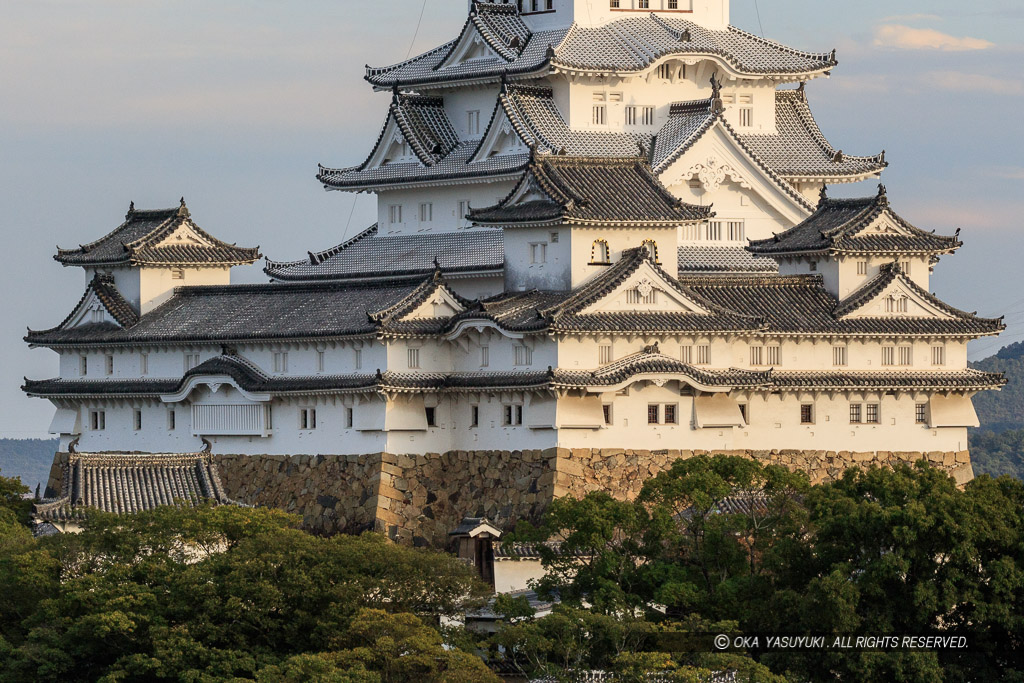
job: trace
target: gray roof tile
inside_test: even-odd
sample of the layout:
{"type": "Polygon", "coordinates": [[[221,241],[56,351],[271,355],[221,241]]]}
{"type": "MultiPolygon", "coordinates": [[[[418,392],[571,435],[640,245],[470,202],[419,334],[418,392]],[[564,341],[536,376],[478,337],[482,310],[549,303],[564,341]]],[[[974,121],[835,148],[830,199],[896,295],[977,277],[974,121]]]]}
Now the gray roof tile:
{"type": "Polygon", "coordinates": [[[740,272],[763,273],[778,273],[778,263],[772,258],[756,256],[740,246],[721,246],[690,245],[678,247],[678,269],[680,273],[735,273],[740,272]]]}

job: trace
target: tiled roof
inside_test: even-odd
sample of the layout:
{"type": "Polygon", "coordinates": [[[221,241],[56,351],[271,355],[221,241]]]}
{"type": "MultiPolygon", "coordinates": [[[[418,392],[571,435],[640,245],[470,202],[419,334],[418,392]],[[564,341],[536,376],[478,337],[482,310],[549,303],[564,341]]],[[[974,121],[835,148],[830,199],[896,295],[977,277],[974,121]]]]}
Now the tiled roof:
{"type": "Polygon", "coordinates": [[[781,389],[814,389],[818,390],[871,389],[876,390],[899,389],[942,390],[965,390],[976,391],[999,388],[1007,383],[1005,376],[1000,373],[987,373],[971,369],[955,372],[873,372],[789,372],[775,371],[772,375],[774,385],[781,389]]]}
{"type": "MultiPolygon", "coordinates": [[[[121,294],[114,284],[113,276],[97,273],[87,287],[78,304],[73,308],[71,313],[56,327],[39,333],[44,334],[53,333],[64,329],[80,314],[82,306],[86,304],[93,293],[108,312],[121,327],[129,327],[137,323],[139,319],[138,313],[135,309],[121,294]]],[[[106,327],[115,327],[107,322],[106,327]]]]}
{"type": "Polygon", "coordinates": [[[646,155],[646,151],[650,146],[650,136],[619,133],[605,133],[570,129],[555,103],[552,89],[548,87],[503,84],[491,126],[496,125],[497,114],[503,111],[517,132],[527,145],[544,152],[584,157],[616,157],[633,158],[646,155]]]}
{"type": "Polygon", "coordinates": [[[54,259],[67,266],[107,266],[124,265],[141,266],[218,266],[251,264],[260,257],[258,248],[242,248],[220,241],[208,234],[192,222],[183,199],[179,207],[165,210],[138,210],[131,206],[123,224],[103,238],[75,249],[59,249],[54,259]],[[185,221],[204,243],[198,244],[162,245],[185,221]]]}
{"type": "Polygon", "coordinates": [[[460,38],[399,64],[380,68],[367,67],[366,79],[377,88],[408,87],[476,79],[498,80],[503,76],[543,75],[551,68],[595,72],[636,72],[645,70],[661,59],[671,56],[687,57],[704,56],[718,59],[738,74],[798,77],[827,72],[837,64],[834,53],[811,53],[799,51],[732,27],[713,31],[686,20],[652,15],[618,20],[597,28],[584,28],[576,24],[569,29],[536,32],[519,42],[520,48],[508,49],[513,39],[522,36],[521,19],[501,14],[499,20],[493,9],[502,5],[477,3],[478,20],[469,19],[460,38]],[[477,59],[453,65],[444,64],[468,31],[477,30],[498,56],[490,59],[477,59]],[[496,41],[492,34],[501,35],[496,41]]]}
{"type": "Polygon", "coordinates": [[[854,180],[877,176],[887,167],[884,152],[874,156],[856,156],[844,154],[832,146],[822,133],[809,107],[803,85],[798,90],[782,90],[776,92],[776,134],[739,134],[743,141],[762,161],[780,175],[787,178],[808,178],[834,180],[854,180]]]}
{"type": "Polygon", "coordinates": [[[673,195],[657,180],[646,160],[640,158],[624,159],[577,157],[538,154],[533,156],[528,169],[513,192],[496,206],[469,212],[471,220],[485,224],[499,224],[564,222],[580,224],[602,224],[627,223],[631,225],[658,224],[677,224],[706,220],[711,214],[710,209],[687,204],[673,195]],[[514,200],[524,187],[534,187],[548,198],[515,205],[514,200]]]}
{"type": "Polygon", "coordinates": [[[706,277],[682,274],[680,281],[690,290],[728,310],[758,317],[764,321],[764,333],[771,334],[786,333],[849,336],[867,335],[920,336],[973,336],[994,334],[1005,328],[1001,321],[984,319],[962,312],[951,319],[941,319],[901,316],[837,319],[835,312],[839,302],[825,290],[820,276],[724,275],[706,277]]]}
{"type": "Polygon", "coordinates": [[[166,505],[193,506],[208,501],[218,504],[232,504],[226,495],[211,457],[205,454],[168,455],[71,454],[68,464],[64,464],[64,487],[60,499],[41,503],[36,506],[36,517],[51,522],[65,522],[80,519],[87,508],[118,514],[133,514],[166,505]]]}
{"type": "Polygon", "coordinates": [[[833,199],[823,196],[816,211],[805,221],[769,239],[750,242],[749,251],[765,255],[776,254],[836,252],[896,254],[901,253],[922,253],[927,254],[950,253],[962,246],[957,236],[950,237],[936,235],[917,228],[891,210],[884,186],[880,186],[877,196],[857,199],[833,199]],[[897,226],[887,232],[862,234],[883,215],[897,226]]]}
{"type": "Polygon", "coordinates": [[[699,368],[665,355],[655,345],[640,352],[620,359],[598,370],[591,372],[569,371],[556,371],[556,382],[568,386],[614,386],[639,375],[684,375],[705,386],[724,387],[751,387],[769,385],[771,373],[767,371],[752,371],[736,369],[722,370],[711,370],[699,368]]]}
{"type": "Polygon", "coordinates": [[[333,249],[310,255],[309,259],[288,263],[268,262],[265,271],[271,278],[283,281],[337,280],[377,277],[397,277],[428,274],[436,268],[435,261],[447,273],[489,271],[500,272],[504,265],[504,243],[502,231],[491,229],[476,229],[407,235],[379,235],[374,225],[371,229],[333,249]]]}
{"type": "Polygon", "coordinates": [[[422,162],[426,165],[433,165],[452,152],[459,143],[459,139],[445,111],[443,97],[427,97],[395,93],[390,110],[405,139],[422,162]]]}
{"type": "Polygon", "coordinates": [[[529,160],[529,154],[498,155],[476,162],[470,162],[480,144],[476,141],[465,141],[459,143],[451,153],[433,165],[425,167],[415,163],[390,163],[375,169],[365,169],[358,167],[337,169],[320,166],[316,177],[326,188],[354,190],[418,182],[431,182],[480,179],[517,174],[525,167],[529,160]]]}
{"type": "Polygon", "coordinates": [[[218,342],[269,339],[320,338],[373,335],[380,330],[380,323],[370,320],[373,313],[395,306],[418,291],[421,285],[419,281],[367,284],[316,283],[209,286],[179,288],[171,299],[140,319],[136,325],[126,329],[107,324],[82,326],[72,329],[29,333],[26,342],[43,345],[82,344],[127,344],[181,342],[218,342]]]}
{"type": "Polygon", "coordinates": [[[705,55],[718,57],[736,72],[745,75],[806,75],[828,71],[837,64],[834,53],[812,53],[799,51],[730,26],[723,30],[713,30],[684,19],[668,18],[652,14],[648,16],[622,19],[597,28],[584,28],[574,25],[563,43],[556,48],[552,66],[585,71],[626,72],[643,71],[664,57],[705,55]]]}
{"type": "Polygon", "coordinates": [[[778,263],[772,258],[756,256],[740,246],[719,246],[690,245],[678,247],[678,269],[680,273],[735,273],[739,272],[762,273],[778,273],[778,263]]]}

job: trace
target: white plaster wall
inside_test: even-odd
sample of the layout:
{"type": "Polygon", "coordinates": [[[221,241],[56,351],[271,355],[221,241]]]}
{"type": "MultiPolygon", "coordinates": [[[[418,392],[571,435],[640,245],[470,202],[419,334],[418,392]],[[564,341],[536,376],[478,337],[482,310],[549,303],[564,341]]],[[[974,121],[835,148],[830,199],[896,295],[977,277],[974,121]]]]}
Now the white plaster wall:
{"type": "Polygon", "coordinates": [[[709,242],[706,238],[706,225],[701,226],[700,239],[689,239],[686,229],[681,226],[678,231],[678,243],[689,245],[746,246],[747,240],[767,239],[791,227],[795,224],[751,189],[742,188],[738,183],[728,181],[716,189],[707,189],[702,185],[691,186],[688,178],[669,186],[669,192],[687,202],[700,206],[712,206],[715,213],[714,220],[723,222],[722,241],[709,242]],[[729,242],[727,227],[728,221],[744,221],[745,240],[741,242],[729,242]]]}
{"type": "Polygon", "coordinates": [[[458,212],[459,202],[468,202],[472,208],[483,208],[495,205],[511,193],[516,180],[494,181],[485,181],[442,187],[384,190],[377,193],[379,234],[418,234],[426,232],[449,232],[472,228],[469,222],[458,212]],[[419,217],[421,203],[433,203],[433,220],[429,222],[420,222],[419,217]],[[390,223],[390,209],[392,205],[402,205],[402,222],[397,224],[390,223]]]}
{"type": "Polygon", "coordinates": [[[136,268],[84,268],[87,285],[98,272],[109,274],[113,276],[115,285],[122,296],[134,306],[136,310],[139,310],[141,299],[141,285],[140,270],[136,268]]]}
{"type": "Polygon", "coordinates": [[[494,570],[495,592],[499,594],[526,590],[531,586],[531,582],[544,578],[545,572],[539,559],[496,559],[494,563],[494,570]]]}
{"type": "MultiPolygon", "coordinates": [[[[668,0],[650,0],[648,9],[640,9],[637,0],[621,0],[619,9],[611,9],[608,0],[555,0],[556,14],[527,16],[526,21],[531,25],[539,28],[565,26],[574,21],[585,27],[599,26],[615,20],[646,15],[652,13],[663,13],[666,18],[678,16],[712,29],[721,29],[727,26],[729,21],[729,0],[678,0],[678,10],[668,10],[668,0]]],[[[531,0],[523,0],[529,4],[531,0]]]]}
{"type": "Polygon", "coordinates": [[[572,231],[563,226],[559,227],[510,228],[504,231],[506,266],[505,286],[508,291],[523,291],[533,289],[556,291],[567,291],[572,285],[570,273],[575,266],[574,261],[578,255],[572,250],[573,238],[572,231]],[[531,247],[534,243],[546,245],[546,261],[542,263],[531,263],[531,247]],[[557,234],[558,242],[552,240],[557,234]]]}
{"type": "Polygon", "coordinates": [[[442,91],[445,111],[458,135],[461,140],[480,139],[485,131],[494,111],[499,91],[498,87],[469,87],[471,88],[447,89],[442,91]],[[479,133],[471,135],[468,128],[469,121],[467,111],[480,111],[480,128],[479,133]]]}
{"type": "Polygon", "coordinates": [[[842,300],[855,292],[879,274],[880,267],[895,262],[910,262],[910,280],[926,291],[929,291],[931,268],[928,257],[887,255],[870,257],[850,256],[840,256],[827,259],[819,258],[788,258],[780,259],[780,274],[822,274],[826,290],[842,300]],[[867,275],[857,274],[859,261],[868,261],[867,275]],[[816,269],[812,270],[812,263],[816,269]]]}
{"type": "Polygon", "coordinates": [[[572,254],[571,287],[576,288],[602,274],[608,266],[590,265],[595,241],[601,239],[608,242],[611,264],[621,260],[623,251],[640,247],[645,240],[654,240],[657,245],[661,268],[675,278],[678,274],[677,238],[678,228],[674,226],[668,227],[625,228],[617,227],[574,227],[571,231],[572,254]]]}
{"type": "Polygon", "coordinates": [[[230,268],[224,267],[217,268],[197,268],[183,269],[183,279],[173,279],[172,274],[172,269],[162,268],[139,268],[141,310],[142,314],[149,312],[172,297],[175,287],[211,285],[227,285],[231,282],[230,268]]]}

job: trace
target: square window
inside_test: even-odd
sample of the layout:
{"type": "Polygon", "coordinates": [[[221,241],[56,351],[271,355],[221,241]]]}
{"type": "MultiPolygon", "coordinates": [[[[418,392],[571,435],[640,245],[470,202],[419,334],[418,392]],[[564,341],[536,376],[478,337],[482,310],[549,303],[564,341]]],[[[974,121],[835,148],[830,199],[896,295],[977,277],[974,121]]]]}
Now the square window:
{"type": "Polygon", "coordinates": [[[172,279],[177,280],[185,280],[185,274],[184,269],[177,268],[179,269],[172,269],[171,273],[172,279]]]}
{"type": "Polygon", "coordinates": [[[654,404],[648,405],[648,424],[655,425],[660,423],[660,405],[654,404]]]}
{"type": "Polygon", "coordinates": [[[768,365],[776,366],[781,365],[781,346],[766,346],[766,352],[767,356],[766,363],[768,365]]]}
{"type": "Polygon", "coordinates": [[[753,127],[753,109],[750,107],[741,107],[739,110],[739,123],[740,127],[753,127]]]}
{"type": "Polygon", "coordinates": [[[868,261],[857,261],[857,274],[862,276],[867,275],[868,269],[868,261]]]}
{"type": "Polygon", "coordinates": [[[317,423],[316,408],[302,408],[299,412],[299,426],[300,430],[315,430],[317,427],[317,423]]]}
{"type": "Polygon", "coordinates": [[[592,123],[596,126],[604,126],[607,122],[607,109],[605,105],[594,105],[592,113],[592,123]]]}
{"type": "Polygon", "coordinates": [[[800,416],[801,424],[814,424],[814,408],[813,404],[802,404],[800,408],[800,416]]]}
{"type": "Polygon", "coordinates": [[[93,431],[100,431],[105,430],[105,411],[99,410],[101,411],[90,411],[90,426],[93,431]]]}
{"type": "Polygon", "coordinates": [[[552,243],[558,243],[559,241],[559,233],[555,232],[551,232],[549,236],[549,241],[552,243]]]}

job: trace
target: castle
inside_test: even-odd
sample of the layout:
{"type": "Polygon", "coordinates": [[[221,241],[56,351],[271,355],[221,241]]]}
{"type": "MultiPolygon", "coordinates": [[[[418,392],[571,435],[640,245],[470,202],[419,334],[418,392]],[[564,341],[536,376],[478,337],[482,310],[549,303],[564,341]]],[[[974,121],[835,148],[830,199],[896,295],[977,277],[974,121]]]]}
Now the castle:
{"type": "Polygon", "coordinates": [[[330,531],[375,526],[407,539],[436,540],[463,515],[484,514],[499,524],[536,514],[550,498],[604,488],[626,497],[675,458],[698,452],[735,452],[806,469],[820,482],[850,465],[928,458],[963,480],[971,477],[966,428],[978,425],[970,396],[1003,385],[1004,378],[967,368],[967,341],[1003,331],[1003,323],[951,308],[928,291],[932,269],[961,242],[917,227],[898,213],[882,185],[858,199],[831,198],[829,185],[878,180],[887,165],[884,154],[847,155],[823,137],[810,108],[815,81],[837,68],[836,54],[799,51],[729,26],[729,0],[522,0],[468,5],[468,18],[455,40],[399,64],[366,70],[366,82],[392,99],[379,136],[365,160],[349,168],[320,167],[317,179],[330,191],[374,193],[378,222],[343,243],[292,262],[266,260],[267,285],[231,285],[230,271],[257,262],[260,251],[224,243],[200,227],[185,204],[166,210],[129,209],[124,221],[104,238],[56,254],[59,263],[84,269],[86,290],[67,318],[52,330],[30,331],[25,341],[60,355],[59,378],[25,381],[26,393],[52,401],[60,444],[41,518],[67,526],[88,506],[126,513],[181,499],[280,505],[330,531]]]}

